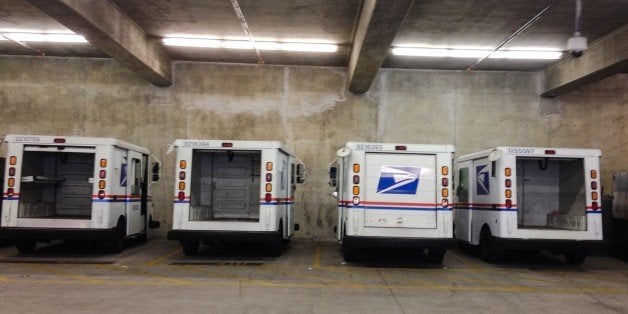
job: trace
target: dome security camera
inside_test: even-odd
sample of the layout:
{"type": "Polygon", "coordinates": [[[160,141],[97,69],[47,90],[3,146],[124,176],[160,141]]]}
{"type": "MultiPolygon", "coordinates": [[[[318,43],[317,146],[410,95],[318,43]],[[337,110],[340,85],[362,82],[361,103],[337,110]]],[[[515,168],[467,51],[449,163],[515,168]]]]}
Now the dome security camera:
{"type": "Polygon", "coordinates": [[[582,56],[584,52],[587,48],[587,39],[588,38],[577,35],[576,36],[569,38],[567,44],[567,49],[571,54],[574,58],[578,58],[582,56]]]}

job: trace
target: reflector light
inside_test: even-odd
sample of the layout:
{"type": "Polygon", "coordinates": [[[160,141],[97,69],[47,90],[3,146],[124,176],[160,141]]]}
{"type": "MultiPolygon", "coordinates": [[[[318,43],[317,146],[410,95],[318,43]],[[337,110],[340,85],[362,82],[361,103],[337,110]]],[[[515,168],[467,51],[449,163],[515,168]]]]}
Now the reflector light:
{"type": "Polygon", "coordinates": [[[233,143],[224,142],[220,145],[223,147],[233,147],[233,143]]]}
{"type": "Polygon", "coordinates": [[[267,173],[265,177],[267,182],[271,182],[272,180],[272,175],[271,173],[267,173]]]}
{"type": "Polygon", "coordinates": [[[16,156],[11,156],[9,160],[11,166],[12,165],[16,165],[17,160],[16,156]]]}
{"type": "Polygon", "coordinates": [[[591,170],[590,173],[590,177],[593,179],[597,179],[597,171],[595,170],[591,170]]]}
{"type": "Polygon", "coordinates": [[[596,211],[599,209],[598,204],[598,202],[592,202],[592,209],[596,211]]]}
{"type": "Polygon", "coordinates": [[[179,174],[179,179],[181,180],[185,180],[186,178],[186,172],[184,171],[180,171],[179,174]]]}
{"type": "Polygon", "coordinates": [[[359,195],[360,191],[360,190],[359,186],[354,186],[352,190],[354,195],[359,195]]]}
{"type": "Polygon", "coordinates": [[[512,206],[512,200],[510,199],[506,199],[506,202],[505,203],[507,208],[511,208],[512,206]]]}
{"type": "Polygon", "coordinates": [[[591,183],[591,189],[593,190],[597,190],[597,182],[593,181],[591,183]]]}
{"type": "Polygon", "coordinates": [[[352,202],[355,205],[359,205],[360,201],[360,198],[358,196],[354,196],[352,202]]]}
{"type": "Polygon", "coordinates": [[[8,185],[9,187],[13,187],[15,183],[15,179],[13,178],[9,178],[8,181],[8,185]]]}
{"type": "Polygon", "coordinates": [[[184,181],[180,181],[178,184],[178,186],[179,190],[183,191],[183,189],[184,191],[186,186],[184,181]]]}
{"type": "Polygon", "coordinates": [[[98,194],[98,198],[100,199],[104,199],[105,197],[105,191],[103,190],[99,190],[98,194]]]}
{"type": "Polygon", "coordinates": [[[357,164],[353,164],[353,172],[355,173],[359,173],[360,169],[360,165],[356,163],[357,164]]]}
{"type": "Polygon", "coordinates": [[[441,174],[444,175],[448,175],[448,168],[447,166],[443,166],[442,168],[441,166],[441,174]]]}
{"type": "Polygon", "coordinates": [[[268,194],[265,194],[265,200],[266,202],[270,202],[272,201],[272,197],[270,193],[266,193],[268,194]]]}
{"type": "Polygon", "coordinates": [[[396,147],[395,145],[395,150],[400,150],[404,151],[408,148],[405,146],[401,145],[397,145],[396,147]]]}
{"type": "Polygon", "coordinates": [[[592,200],[598,200],[598,193],[596,192],[592,192],[591,195],[592,200]]]}
{"type": "Polygon", "coordinates": [[[272,192],[272,185],[271,183],[267,183],[265,186],[265,191],[268,192],[272,192]]]}
{"type": "Polygon", "coordinates": [[[103,179],[106,178],[106,170],[100,170],[99,173],[99,178],[103,179]]]}
{"type": "Polygon", "coordinates": [[[104,180],[99,180],[99,189],[104,189],[106,186],[106,181],[104,180]]]}
{"type": "Polygon", "coordinates": [[[100,159],[100,167],[104,168],[105,167],[107,166],[107,159],[100,159]]]}
{"type": "Polygon", "coordinates": [[[9,176],[14,176],[15,174],[15,169],[14,167],[10,167],[8,172],[9,176]]]}
{"type": "Polygon", "coordinates": [[[65,139],[61,138],[56,138],[52,141],[55,143],[65,143],[66,141],[65,139]]]}
{"type": "Polygon", "coordinates": [[[441,181],[442,181],[441,183],[443,187],[447,187],[448,185],[448,178],[442,178],[441,181]]]}
{"type": "Polygon", "coordinates": [[[180,169],[186,169],[187,165],[187,164],[186,160],[180,160],[179,165],[180,169]]]}
{"type": "Polygon", "coordinates": [[[7,196],[9,197],[13,197],[14,195],[14,189],[12,188],[8,188],[7,191],[7,196]]]}
{"type": "Polygon", "coordinates": [[[512,190],[508,189],[506,189],[505,192],[505,197],[507,198],[511,198],[512,196],[512,190]]]}
{"type": "Polygon", "coordinates": [[[508,189],[509,188],[512,186],[511,179],[505,179],[505,185],[508,189]]]}
{"type": "Polygon", "coordinates": [[[441,205],[445,208],[449,206],[449,203],[447,199],[442,199],[441,205]]]}
{"type": "Polygon", "coordinates": [[[183,201],[185,198],[185,193],[183,191],[179,191],[181,192],[178,192],[178,199],[179,201],[183,201]]]}
{"type": "Polygon", "coordinates": [[[505,176],[510,177],[511,175],[511,168],[505,168],[505,176]]]}
{"type": "Polygon", "coordinates": [[[360,180],[359,175],[354,175],[353,178],[353,184],[359,184],[360,182],[360,180]]]}
{"type": "Polygon", "coordinates": [[[441,191],[442,197],[447,197],[450,195],[448,195],[449,193],[447,188],[443,188],[441,191]]]}
{"type": "Polygon", "coordinates": [[[273,163],[271,162],[267,162],[266,165],[266,170],[268,171],[272,171],[273,167],[273,163]]]}
{"type": "Polygon", "coordinates": [[[545,150],[545,154],[549,154],[553,155],[557,152],[554,150],[545,150]]]}

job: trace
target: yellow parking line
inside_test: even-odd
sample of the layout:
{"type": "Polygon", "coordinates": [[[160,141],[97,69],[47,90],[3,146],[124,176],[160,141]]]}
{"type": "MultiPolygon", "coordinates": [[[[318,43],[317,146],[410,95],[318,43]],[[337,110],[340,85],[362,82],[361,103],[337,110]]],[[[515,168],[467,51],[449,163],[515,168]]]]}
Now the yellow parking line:
{"type": "Polygon", "coordinates": [[[450,250],[448,255],[461,262],[475,271],[481,271],[486,268],[481,266],[479,266],[481,265],[465,257],[460,256],[456,253],[455,253],[450,250]]]}
{"type": "Polygon", "coordinates": [[[322,250],[320,245],[318,245],[315,250],[312,267],[316,269],[320,269],[321,267],[321,252],[322,250]]]}
{"type": "Polygon", "coordinates": [[[178,248],[178,249],[175,250],[164,255],[158,257],[147,262],[146,261],[146,265],[150,266],[154,266],[164,260],[176,254],[182,250],[178,248]]]}
{"type": "Polygon", "coordinates": [[[98,285],[103,283],[103,281],[99,280],[93,278],[88,276],[78,275],[73,273],[69,273],[49,266],[38,264],[28,264],[27,266],[43,272],[49,274],[51,273],[67,277],[81,281],[86,283],[98,285]]]}

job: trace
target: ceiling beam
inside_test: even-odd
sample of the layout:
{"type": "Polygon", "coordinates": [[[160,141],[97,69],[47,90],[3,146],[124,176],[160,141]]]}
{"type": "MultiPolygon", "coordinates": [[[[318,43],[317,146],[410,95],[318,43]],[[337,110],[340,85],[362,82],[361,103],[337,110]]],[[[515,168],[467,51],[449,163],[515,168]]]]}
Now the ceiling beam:
{"type": "Polygon", "coordinates": [[[378,71],[388,54],[392,43],[414,0],[408,0],[382,1],[374,0],[365,0],[363,3],[354,36],[352,48],[349,60],[348,69],[349,91],[356,93],[363,93],[368,91],[378,71]]]}
{"type": "Polygon", "coordinates": [[[628,72],[628,26],[624,25],[623,27],[592,44],[584,53],[580,58],[568,57],[548,67],[543,71],[544,77],[544,86],[541,96],[548,97],[553,97],[561,95],[573,90],[600,80],[618,73],[623,73],[628,72]]]}
{"type": "Polygon", "coordinates": [[[107,0],[26,0],[74,32],[82,35],[94,46],[155,85],[162,86],[172,85],[172,62],[168,54],[157,40],[151,38],[114,4],[107,0]]]}

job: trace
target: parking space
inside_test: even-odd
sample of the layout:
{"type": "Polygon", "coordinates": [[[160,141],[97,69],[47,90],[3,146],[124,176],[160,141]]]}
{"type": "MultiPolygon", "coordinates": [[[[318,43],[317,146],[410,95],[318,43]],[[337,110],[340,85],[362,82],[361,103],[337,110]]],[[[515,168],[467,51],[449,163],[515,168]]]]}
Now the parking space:
{"type": "Polygon", "coordinates": [[[51,311],[65,311],[71,304],[76,310],[122,312],[141,307],[149,311],[178,311],[183,305],[187,311],[227,311],[250,312],[258,311],[355,312],[412,312],[442,310],[484,310],[497,311],[509,309],[528,311],[576,309],[585,312],[624,312],[628,307],[628,268],[625,262],[607,257],[590,257],[582,266],[568,266],[561,258],[545,254],[525,259],[512,257],[497,264],[486,264],[470,252],[449,250],[442,265],[431,264],[422,253],[402,251],[373,251],[359,263],[344,263],[338,244],[294,241],[280,258],[267,257],[265,251],[256,246],[230,246],[204,247],[198,256],[186,258],[176,242],[158,239],[145,244],[130,244],[123,253],[111,255],[96,251],[87,246],[58,244],[41,248],[31,255],[19,255],[14,247],[0,248],[0,288],[3,296],[0,300],[3,308],[24,311],[45,308],[51,311]]]}

